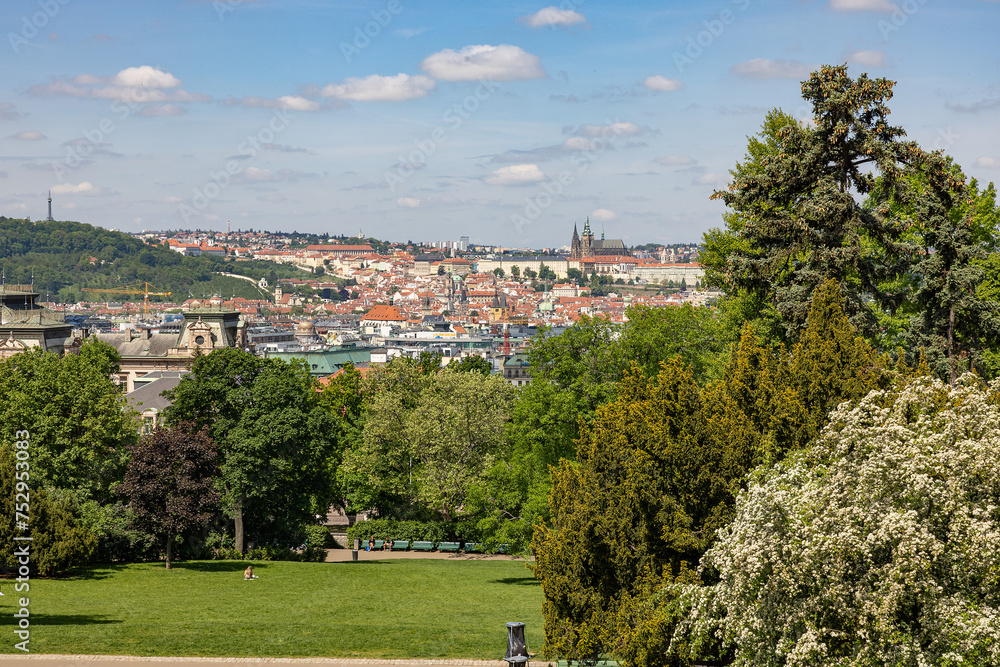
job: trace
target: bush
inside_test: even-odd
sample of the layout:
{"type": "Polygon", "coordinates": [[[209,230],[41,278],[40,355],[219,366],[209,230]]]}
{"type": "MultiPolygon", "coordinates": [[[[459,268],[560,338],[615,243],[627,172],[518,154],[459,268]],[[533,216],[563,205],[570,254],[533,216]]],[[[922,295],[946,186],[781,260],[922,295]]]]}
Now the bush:
{"type": "Polygon", "coordinates": [[[90,499],[79,506],[80,523],[97,538],[97,546],[91,561],[96,563],[137,562],[151,559],[156,556],[153,536],[132,526],[133,515],[126,505],[119,503],[104,506],[90,499]]]}
{"type": "Polygon", "coordinates": [[[33,574],[47,576],[64,572],[72,567],[85,564],[90,561],[96,551],[98,543],[97,537],[81,524],[74,511],[76,509],[70,500],[51,497],[44,491],[40,490],[32,493],[31,518],[31,554],[30,563],[33,574]]]}
{"type": "Polygon", "coordinates": [[[440,522],[400,521],[393,519],[377,519],[357,523],[349,527],[347,533],[349,542],[358,539],[363,545],[372,534],[377,539],[387,540],[432,541],[436,543],[454,536],[454,531],[448,523],[440,522]]]}

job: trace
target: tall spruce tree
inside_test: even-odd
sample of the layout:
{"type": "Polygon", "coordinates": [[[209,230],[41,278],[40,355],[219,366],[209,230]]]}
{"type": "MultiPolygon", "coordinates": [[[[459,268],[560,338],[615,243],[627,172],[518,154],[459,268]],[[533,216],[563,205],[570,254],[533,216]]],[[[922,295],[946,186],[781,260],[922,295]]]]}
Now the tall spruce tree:
{"type": "Polygon", "coordinates": [[[987,232],[977,222],[978,197],[966,187],[964,173],[938,152],[925,159],[920,180],[920,190],[914,206],[914,217],[920,227],[923,249],[913,271],[920,278],[914,301],[919,312],[912,317],[906,339],[913,351],[923,350],[932,372],[954,384],[960,372],[972,366],[981,370],[984,364],[982,349],[1000,343],[1000,306],[996,301],[980,296],[979,287],[985,277],[984,265],[987,232]]]}
{"type": "Polygon", "coordinates": [[[893,311],[904,295],[896,288],[898,277],[905,272],[911,249],[905,241],[904,229],[886,202],[913,200],[906,176],[924,155],[915,143],[902,141],[905,131],[886,122],[894,83],[885,79],[849,78],[846,66],[824,66],[802,84],[802,96],[813,108],[813,124],[781,124],[775,138],[776,151],[764,151],[755,169],[737,168],[730,189],[713,194],[736,213],[741,224],[738,234],[742,243],[729,244],[725,277],[729,285],[760,296],[764,303],[773,305],[783,319],[787,338],[796,340],[804,327],[813,290],[829,278],[843,283],[847,298],[846,309],[853,324],[865,335],[874,335],[878,326],[873,305],[893,311]],[[879,182],[882,201],[859,203],[859,199],[871,193],[879,182]]]}

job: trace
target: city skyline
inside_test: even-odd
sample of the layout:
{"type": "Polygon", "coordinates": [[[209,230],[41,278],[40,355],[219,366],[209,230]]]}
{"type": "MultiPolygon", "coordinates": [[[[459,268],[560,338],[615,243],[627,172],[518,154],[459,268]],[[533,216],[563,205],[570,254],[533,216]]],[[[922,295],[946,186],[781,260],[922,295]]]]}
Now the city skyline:
{"type": "Polygon", "coordinates": [[[995,117],[1000,105],[997,52],[991,39],[1000,4],[990,0],[958,0],[947,5],[920,0],[729,0],[714,3],[634,2],[624,6],[593,0],[568,0],[556,6],[523,2],[470,5],[395,0],[355,3],[308,0],[172,0],[161,2],[15,0],[3,25],[9,51],[0,62],[0,216],[46,218],[46,193],[53,192],[54,216],[132,232],[144,229],[262,229],[332,234],[365,233],[381,239],[474,239],[476,243],[520,247],[561,247],[584,220],[626,243],[698,243],[706,229],[721,225],[722,204],[708,197],[723,186],[771,107],[807,118],[798,83],[821,64],[848,63],[852,77],[864,73],[897,81],[890,120],[926,149],[942,148],[974,178],[994,182],[1000,163],[995,117]]]}

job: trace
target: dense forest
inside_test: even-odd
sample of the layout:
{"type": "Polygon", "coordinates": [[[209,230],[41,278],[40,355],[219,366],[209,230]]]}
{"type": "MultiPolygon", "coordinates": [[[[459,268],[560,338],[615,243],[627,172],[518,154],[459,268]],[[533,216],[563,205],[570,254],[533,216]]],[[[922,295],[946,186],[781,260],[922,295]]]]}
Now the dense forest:
{"type": "MultiPolygon", "coordinates": [[[[303,278],[309,274],[293,267],[266,261],[234,261],[228,257],[208,256],[188,257],[171,250],[165,245],[150,245],[129,235],[82,223],[65,221],[38,222],[0,217],[0,263],[6,283],[23,284],[33,283],[36,291],[53,300],[65,303],[114,299],[121,300],[124,295],[83,293],[80,288],[127,289],[148,281],[156,292],[172,292],[172,297],[150,297],[151,301],[181,301],[193,297],[199,298],[216,294],[254,299],[266,298],[266,294],[248,281],[217,275],[217,272],[235,273],[256,279],[303,278]]],[[[135,301],[140,298],[128,296],[127,300],[135,301]]]]}

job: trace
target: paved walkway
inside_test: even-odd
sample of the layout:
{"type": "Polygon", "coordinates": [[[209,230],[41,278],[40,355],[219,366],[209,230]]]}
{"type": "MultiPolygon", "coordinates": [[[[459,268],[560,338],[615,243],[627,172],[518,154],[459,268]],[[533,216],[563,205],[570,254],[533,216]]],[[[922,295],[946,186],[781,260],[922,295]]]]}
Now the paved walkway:
{"type": "MultiPolygon", "coordinates": [[[[392,551],[374,551],[368,552],[361,549],[358,553],[358,561],[377,560],[410,559],[440,559],[463,560],[525,560],[516,556],[502,555],[471,554],[448,552],[392,551]]],[[[326,562],[339,562],[352,561],[352,550],[348,549],[327,549],[326,562]]]]}
{"type": "MultiPolygon", "coordinates": [[[[315,665],[334,665],[338,667],[356,667],[389,666],[412,667],[446,666],[493,667],[508,667],[505,661],[471,660],[415,660],[311,658],[210,658],[112,656],[9,654],[0,654],[0,662],[6,667],[59,667],[66,665],[73,667],[120,667],[124,662],[157,663],[179,663],[187,667],[209,667],[238,664],[280,664],[304,667],[315,665]]],[[[540,661],[534,664],[541,667],[549,663],[540,661]]]]}

